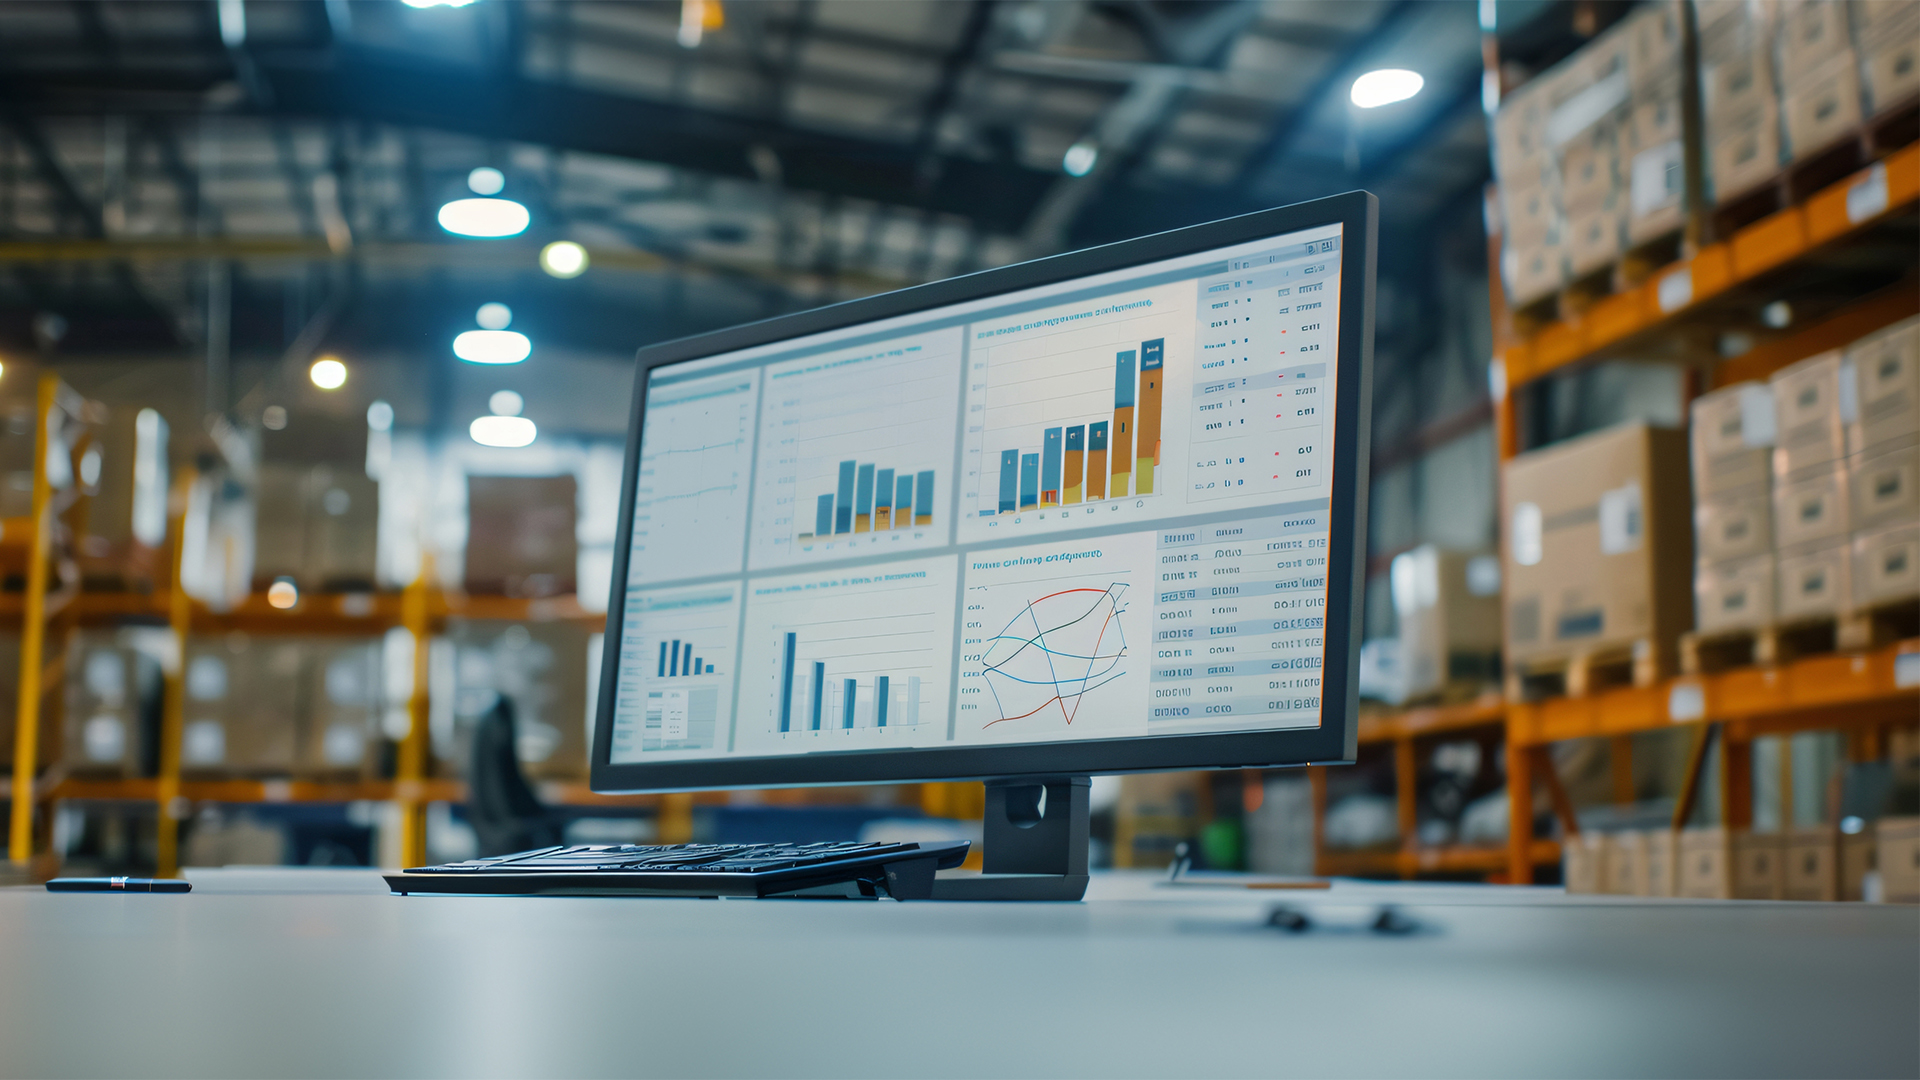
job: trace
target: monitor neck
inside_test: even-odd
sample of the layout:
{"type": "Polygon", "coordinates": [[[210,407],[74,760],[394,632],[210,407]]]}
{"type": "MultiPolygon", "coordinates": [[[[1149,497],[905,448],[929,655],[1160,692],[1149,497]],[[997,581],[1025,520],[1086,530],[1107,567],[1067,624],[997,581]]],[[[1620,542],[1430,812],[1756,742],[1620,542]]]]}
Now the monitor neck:
{"type": "Polygon", "coordinates": [[[976,900],[1081,900],[1088,882],[1089,802],[1090,779],[1087,775],[1043,778],[1026,777],[987,780],[985,790],[982,873],[939,876],[934,885],[935,899],[976,900]]]}

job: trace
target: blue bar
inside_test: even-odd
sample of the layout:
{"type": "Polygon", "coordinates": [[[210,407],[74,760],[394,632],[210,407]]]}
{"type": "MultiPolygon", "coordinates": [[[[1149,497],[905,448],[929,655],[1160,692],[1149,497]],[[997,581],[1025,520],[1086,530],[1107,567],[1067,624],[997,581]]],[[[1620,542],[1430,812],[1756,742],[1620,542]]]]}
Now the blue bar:
{"type": "Polygon", "coordinates": [[[662,641],[660,647],[660,652],[657,677],[666,678],[667,672],[668,642],[662,641]]]}
{"type": "Polygon", "coordinates": [[[893,505],[910,518],[913,505],[914,489],[914,481],[912,475],[899,475],[896,481],[896,492],[893,505]]]}
{"type": "Polygon", "coordinates": [[[692,665],[692,645],[689,641],[685,646],[681,668],[682,675],[689,675],[694,673],[694,669],[692,665]]]}
{"type": "Polygon", "coordinates": [[[930,519],[934,512],[934,472],[929,470],[917,473],[915,492],[915,518],[926,517],[930,519]]]}
{"type": "Polygon", "coordinates": [[[1117,352],[1115,384],[1115,409],[1133,407],[1135,403],[1135,365],[1136,353],[1133,349],[1117,352]]]}
{"type": "Polygon", "coordinates": [[[677,639],[672,642],[670,653],[670,658],[668,674],[671,678],[680,675],[680,643],[677,639]]]}
{"type": "Polygon", "coordinates": [[[1020,493],[1020,508],[1024,510],[1038,505],[1040,460],[1040,454],[1026,454],[1021,456],[1020,493]]]}
{"type": "Polygon", "coordinates": [[[834,496],[830,494],[823,494],[818,497],[816,514],[815,535],[821,537],[829,536],[833,534],[834,514],[834,496]]]}
{"type": "Polygon", "coordinates": [[[876,712],[876,727],[885,727],[887,722],[887,715],[890,693],[890,680],[888,676],[877,676],[875,682],[876,712]]]}
{"type": "Polygon", "coordinates": [[[694,656],[692,664],[692,674],[701,674],[711,670],[710,665],[705,665],[702,658],[694,656]]]}
{"type": "Polygon", "coordinates": [[[851,532],[856,468],[856,461],[849,460],[839,463],[837,495],[834,528],[835,534],[851,532]]]}
{"type": "Polygon", "coordinates": [[[889,515],[893,503],[894,479],[895,469],[880,469],[875,477],[874,498],[874,509],[876,518],[886,511],[889,515]]]}
{"type": "Polygon", "coordinates": [[[811,712],[811,730],[817,731],[821,729],[822,711],[824,692],[825,666],[824,662],[814,662],[813,669],[811,712]]]}
{"type": "Polygon", "coordinates": [[[1104,451],[1108,449],[1109,422],[1103,421],[1089,425],[1089,443],[1088,448],[1090,452],[1099,451],[1104,451]]]}
{"type": "Polygon", "coordinates": [[[796,634],[788,631],[784,638],[782,686],[779,729],[782,734],[791,731],[791,720],[796,642],[796,634]]]}
{"type": "Polygon", "coordinates": [[[1004,450],[1001,455],[998,509],[1000,513],[1012,513],[1018,509],[1018,485],[1019,453],[1017,449],[1004,450]]]}
{"type": "Polygon", "coordinates": [[[856,679],[848,678],[844,680],[843,711],[843,728],[851,730],[855,725],[855,710],[857,687],[856,679]]]}
{"type": "Polygon", "coordinates": [[[1062,427],[1044,429],[1041,474],[1042,501],[1055,504],[1060,502],[1062,463],[1062,427]]]}
{"type": "Polygon", "coordinates": [[[1086,447],[1086,425],[1079,425],[1067,429],[1065,436],[1065,447],[1067,451],[1084,451],[1086,447]]]}
{"type": "Polygon", "coordinates": [[[873,490],[875,475],[875,465],[863,464],[858,467],[855,502],[856,514],[871,516],[873,504],[873,490]]]}

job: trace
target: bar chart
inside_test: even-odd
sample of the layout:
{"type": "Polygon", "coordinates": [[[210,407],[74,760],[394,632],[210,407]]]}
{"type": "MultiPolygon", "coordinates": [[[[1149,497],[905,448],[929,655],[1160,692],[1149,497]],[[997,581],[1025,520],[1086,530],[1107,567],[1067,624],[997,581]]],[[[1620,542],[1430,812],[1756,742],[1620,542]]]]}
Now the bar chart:
{"type": "Polygon", "coordinates": [[[721,747],[731,703],[741,586],[731,583],[701,587],[629,591],[623,628],[613,724],[613,762],[639,761],[662,751],[712,750],[721,747]]]}
{"type": "Polygon", "coordinates": [[[954,434],[959,412],[958,328],[928,334],[871,351],[809,357],[768,367],[762,408],[749,565],[756,570],[852,556],[936,546],[948,538],[954,434]]]}
{"type": "Polygon", "coordinates": [[[1165,339],[1142,341],[1137,349],[1117,350],[1113,357],[1111,411],[1109,418],[1079,424],[1042,427],[1037,448],[1009,447],[998,449],[998,483],[991,507],[983,506],[976,512],[984,517],[1074,505],[1084,502],[1155,494],[1162,424],[1165,339]]]}
{"type": "Polygon", "coordinates": [[[753,420],[758,384],[754,373],[737,374],[655,389],[649,396],[635,496],[632,578],[644,582],[739,570],[747,527],[747,502],[753,420]]]}
{"type": "Polygon", "coordinates": [[[952,674],[953,599],[958,560],[951,556],[865,566],[856,576],[825,573],[759,579],[748,587],[738,748],[792,751],[797,741],[826,750],[944,739],[952,674]]]}

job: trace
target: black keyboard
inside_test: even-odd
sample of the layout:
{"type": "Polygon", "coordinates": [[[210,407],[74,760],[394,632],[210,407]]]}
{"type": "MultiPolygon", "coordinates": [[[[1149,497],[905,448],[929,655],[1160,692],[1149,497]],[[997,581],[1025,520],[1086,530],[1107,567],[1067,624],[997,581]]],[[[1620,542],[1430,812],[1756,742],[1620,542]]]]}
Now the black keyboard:
{"type": "Polygon", "coordinates": [[[575,845],[550,847],[508,855],[405,870],[383,876],[394,893],[719,897],[758,897],[798,894],[926,899],[932,896],[934,871],[960,866],[971,844],[960,841],[928,844],[839,842],[800,844],[575,845]]]}

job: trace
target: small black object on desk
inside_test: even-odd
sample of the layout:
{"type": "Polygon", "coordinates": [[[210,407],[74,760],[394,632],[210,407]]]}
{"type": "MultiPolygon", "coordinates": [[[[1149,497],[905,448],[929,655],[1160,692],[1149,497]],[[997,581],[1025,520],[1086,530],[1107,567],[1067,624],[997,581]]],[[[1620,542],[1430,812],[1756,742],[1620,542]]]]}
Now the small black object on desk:
{"type": "Polygon", "coordinates": [[[137,878],[116,876],[103,877],[54,878],[46,882],[46,890],[56,892],[113,892],[136,893],[186,893],[191,891],[191,883],[181,880],[137,878]]]}

